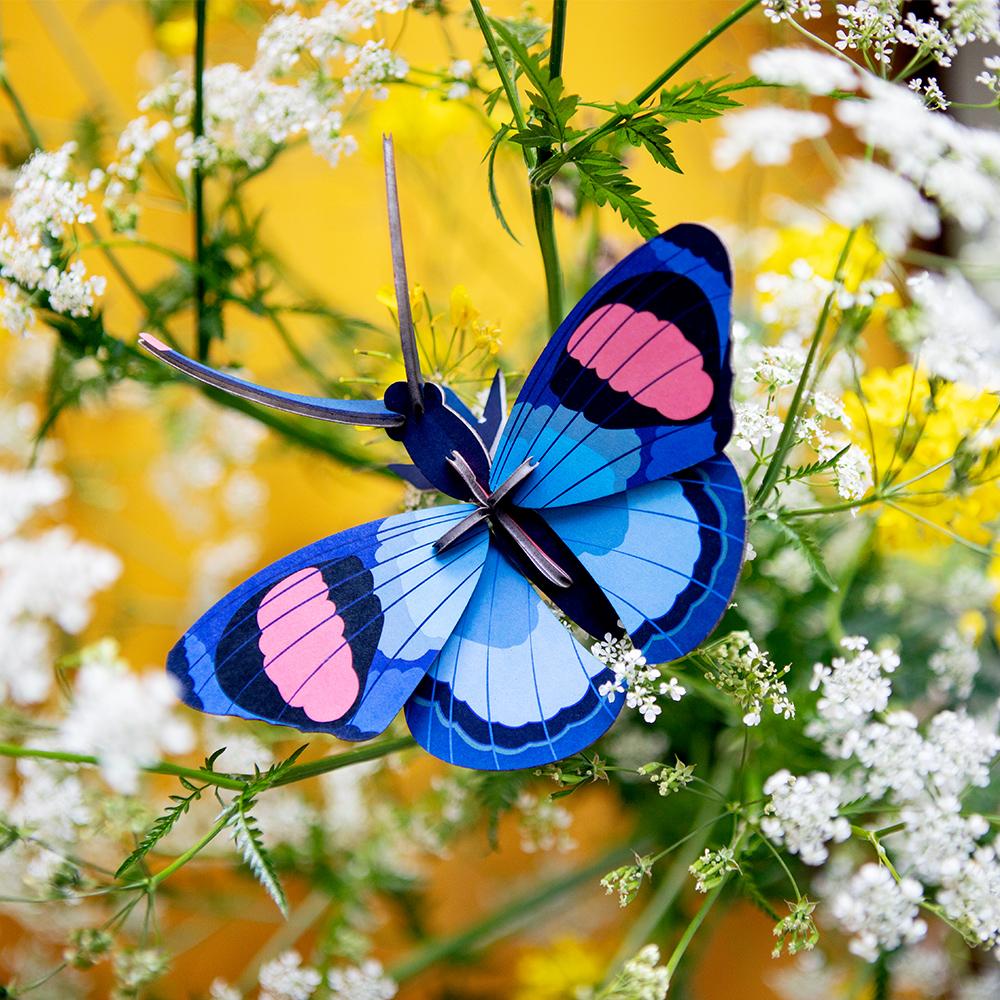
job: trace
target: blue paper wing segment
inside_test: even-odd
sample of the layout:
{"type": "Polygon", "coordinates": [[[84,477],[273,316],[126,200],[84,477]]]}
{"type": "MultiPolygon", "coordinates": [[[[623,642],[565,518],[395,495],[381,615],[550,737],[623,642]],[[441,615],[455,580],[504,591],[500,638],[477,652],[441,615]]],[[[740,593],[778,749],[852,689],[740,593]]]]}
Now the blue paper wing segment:
{"type": "Polygon", "coordinates": [[[539,509],[580,503],[652,481],[689,467],[721,451],[732,431],[730,351],[731,270],[725,247],[711,231],[697,225],[682,225],[665,232],[629,255],[588,292],[552,337],[524,384],[496,450],[491,479],[493,489],[530,456],[539,466],[515,493],[516,504],[539,509]]]}
{"type": "Polygon", "coordinates": [[[139,339],[141,345],[160,360],[188,376],[226,392],[268,407],[312,418],[345,424],[386,427],[401,426],[404,418],[388,409],[382,401],[366,400],[333,399],[289,393],[261,386],[219,371],[185,356],[148,334],[141,334],[139,339]]]}
{"type": "Polygon", "coordinates": [[[168,669],[180,680],[184,702],[210,713],[254,718],[355,741],[377,735],[392,721],[445,644],[475,589],[487,553],[487,532],[474,533],[439,556],[433,542],[472,511],[471,505],[451,505],[406,513],[361,525],[306,547],[257,573],[207,612],[181,639],[168,657],[168,669]]]}
{"type": "Polygon", "coordinates": [[[745,498],[738,475],[727,457],[719,455],[673,476],[582,505],[543,511],[544,517],[604,591],[636,645],[653,663],[674,660],[699,645],[714,629],[728,605],[740,573],[744,553],[746,529],[745,498]]]}
{"type": "Polygon", "coordinates": [[[406,705],[406,720],[414,737],[430,753],[450,763],[483,770],[510,770],[550,763],[580,751],[604,734],[622,708],[622,698],[610,704],[599,692],[600,685],[613,677],[613,672],[597,660],[562,626],[535,590],[495,547],[491,547],[475,592],[451,638],[406,705]]]}

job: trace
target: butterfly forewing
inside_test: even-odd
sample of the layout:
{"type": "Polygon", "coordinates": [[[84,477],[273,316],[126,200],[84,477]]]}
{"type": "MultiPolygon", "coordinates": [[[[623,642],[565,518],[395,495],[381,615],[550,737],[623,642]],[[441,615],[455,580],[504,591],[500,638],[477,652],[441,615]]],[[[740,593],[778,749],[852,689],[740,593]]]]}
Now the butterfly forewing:
{"type": "Polygon", "coordinates": [[[490,481],[494,488],[529,456],[539,465],[535,473],[519,487],[514,500],[520,506],[544,508],[580,503],[662,478],[719,453],[732,432],[729,356],[731,273],[726,249],[712,232],[700,226],[682,225],[663,234],[632,253],[594,286],[552,337],[525,382],[497,448],[490,481]]]}
{"type": "Polygon", "coordinates": [[[436,554],[433,542],[472,510],[471,505],[451,505],[403,514],[364,524],[310,545],[257,573],[211,609],[182,638],[169,656],[168,669],[180,679],[184,701],[204,711],[262,719],[308,731],[324,731],[345,739],[364,739],[380,733],[392,721],[452,632],[476,586],[486,554],[487,533],[474,533],[446,553],[436,554]]]}

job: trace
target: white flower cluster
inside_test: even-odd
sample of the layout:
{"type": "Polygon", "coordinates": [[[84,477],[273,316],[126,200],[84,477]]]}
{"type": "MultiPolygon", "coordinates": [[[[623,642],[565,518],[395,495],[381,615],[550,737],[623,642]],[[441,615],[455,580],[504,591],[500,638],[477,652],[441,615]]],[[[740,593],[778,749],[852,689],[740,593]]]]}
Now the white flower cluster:
{"type": "Polygon", "coordinates": [[[973,683],[981,667],[981,659],[975,643],[975,637],[963,629],[953,628],[945,632],[938,647],[928,660],[929,667],[938,677],[940,686],[946,691],[952,691],[960,699],[967,699],[972,691],[973,683]]]}
{"type": "Polygon", "coordinates": [[[996,132],[964,126],[950,117],[929,111],[921,98],[907,89],[867,75],[863,83],[869,99],[839,103],[837,113],[840,120],[855,130],[860,139],[885,155],[887,166],[857,161],[850,163],[843,186],[832,194],[827,206],[834,218],[846,225],[869,221],[888,253],[898,253],[912,234],[929,238],[938,234],[938,212],[970,231],[980,231],[1000,213],[1000,137],[996,132]],[[894,213],[911,212],[912,219],[893,218],[894,213]]]}
{"type": "Polygon", "coordinates": [[[765,50],[755,54],[750,58],[750,67],[753,73],[765,83],[800,88],[811,94],[819,96],[829,94],[835,91],[851,91],[858,85],[858,74],[845,62],[831,55],[802,47],[765,50]]]}
{"type": "Polygon", "coordinates": [[[670,972],[666,967],[659,965],[661,958],[658,946],[648,943],[635,956],[627,961],[620,976],[620,981],[615,983],[619,996],[625,996],[633,1000],[665,1000],[670,985],[670,972]]]}
{"type": "Polygon", "coordinates": [[[919,883],[908,877],[897,883],[887,868],[873,863],[862,865],[845,889],[835,895],[832,904],[833,914],[844,928],[853,935],[849,947],[853,953],[871,962],[876,960],[880,952],[893,950],[903,944],[911,944],[923,938],[928,926],[919,916],[919,904],[922,899],[922,889],[919,883]]]}
{"type": "Polygon", "coordinates": [[[891,650],[872,650],[864,637],[846,637],[840,642],[844,655],[836,656],[829,665],[815,664],[810,688],[821,691],[816,719],[809,723],[806,731],[809,736],[822,742],[827,753],[834,757],[849,756],[859,727],[872,713],[885,711],[891,692],[891,683],[885,675],[894,672],[900,664],[899,656],[891,650]]]}
{"type": "Polygon", "coordinates": [[[766,17],[771,21],[776,24],[800,15],[804,19],[819,18],[823,15],[819,0],[764,0],[763,4],[766,17]]]}
{"type": "Polygon", "coordinates": [[[344,134],[341,108],[345,95],[369,94],[377,99],[387,96],[386,81],[404,79],[408,70],[406,62],[388,50],[383,39],[369,39],[359,44],[352,37],[373,27],[376,12],[395,13],[407,7],[409,0],[350,0],[345,4],[329,3],[312,18],[296,13],[275,15],[258,38],[256,61],[248,71],[228,63],[205,71],[205,134],[199,147],[187,131],[194,106],[194,90],[186,77],[177,75],[145,99],[142,106],[170,112],[181,158],[178,170],[183,176],[197,165],[210,168],[219,162],[259,169],[282,143],[299,134],[306,134],[314,151],[333,165],[357,146],[352,136],[344,134]],[[319,70],[285,82],[305,56],[315,63],[319,70]],[[341,76],[330,64],[340,59],[345,67],[341,76]]]}
{"type": "MultiPolygon", "coordinates": [[[[42,703],[50,693],[53,677],[52,626],[75,635],[90,621],[93,595],[111,585],[120,573],[120,563],[116,555],[75,538],[68,528],[60,525],[32,531],[29,527],[32,518],[60,500],[67,490],[64,480],[43,463],[33,468],[0,468],[0,579],[0,640],[5,654],[0,658],[0,698],[24,705],[42,703]]],[[[21,466],[21,455],[34,428],[34,418],[18,416],[19,428],[5,444],[10,450],[5,457],[21,466]]]]}
{"type": "Polygon", "coordinates": [[[86,200],[87,187],[72,177],[71,163],[76,143],[67,143],[55,152],[36,152],[17,173],[7,210],[7,217],[0,230],[0,318],[11,333],[23,334],[35,321],[31,302],[42,301],[53,311],[77,317],[90,315],[97,296],[103,294],[106,282],[102,276],[89,275],[81,260],[68,261],[69,247],[76,225],[95,221],[95,212],[86,200]]]}
{"type": "Polygon", "coordinates": [[[743,713],[742,720],[746,726],[755,726],[760,724],[764,707],[769,706],[774,714],[789,719],[794,717],[795,708],[788,696],[787,687],[783,679],[790,667],[778,668],[767,652],[762,650],[746,631],[736,631],[711,648],[713,670],[706,673],[706,678],[722,691],[734,698],[743,713]]]}
{"type": "Polygon", "coordinates": [[[815,112],[791,110],[779,107],[760,107],[729,113],[721,120],[722,136],[713,148],[713,162],[719,170],[729,170],[747,156],[760,166],[782,165],[790,161],[794,144],[804,140],[820,138],[829,131],[830,123],[826,116],[815,112]]]}
{"type": "MultiPolygon", "coordinates": [[[[899,827],[892,832],[889,845],[904,876],[898,885],[888,870],[872,864],[861,869],[848,889],[833,899],[833,912],[844,927],[853,934],[852,951],[871,960],[878,950],[890,950],[923,934],[923,923],[916,919],[916,904],[924,897],[924,886],[937,886],[936,901],[950,919],[988,947],[1000,945],[1000,864],[994,847],[979,844],[990,828],[980,816],[963,814],[961,797],[970,786],[985,787],[989,782],[991,762],[1000,754],[1000,738],[992,727],[960,710],[937,712],[922,726],[913,712],[887,709],[892,692],[888,675],[900,665],[895,653],[871,651],[865,639],[855,637],[842,640],[843,655],[815,669],[813,687],[821,689],[817,719],[807,727],[807,734],[822,740],[828,754],[849,762],[845,777],[828,781],[850,789],[851,799],[865,795],[898,809],[899,827]]],[[[837,824],[838,806],[832,796],[820,797],[826,820],[837,824]]],[[[791,824],[810,811],[801,805],[785,809],[791,824]]],[[[787,780],[784,775],[774,791],[783,794],[787,780]]],[[[767,811],[780,817],[778,807],[767,811]]],[[[837,792],[842,803],[848,793],[837,792]]],[[[783,823],[778,833],[787,836],[783,823]]]]}
{"type": "Polygon", "coordinates": [[[515,804],[519,814],[520,849],[526,853],[564,853],[574,848],[576,843],[569,831],[573,821],[572,814],[563,806],[548,795],[539,796],[523,789],[519,794],[515,804]]]}
{"type": "Polygon", "coordinates": [[[385,975],[381,964],[369,958],[358,966],[334,969],[329,973],[328,982],[330,989],[330,1000],[391,1000],[397,995],[397,985],[392,979],[385,975]]]}
{"type": "Polygon", "coordinates": [[[159,669],[141,675],[131,672],[119,657],[116,644],[110,639],[81,651],[81,664],[74,683],[72,705],[58,728],[55,744],[70,751],[97,756],[103,777],[111,787],[124,795],[136,792],[141,768],[155,763],[165,755],[185,753],[194,746],[194,734],[188,723],[174,714],[177,698],[174,679],[159,669]]]}
{"type": "Polygon", "coordinates": [[[603,682],[599,688],[599,695],[613,704],[618,694],[625,694],[626,707],[637,710],[647,723],[653,723],[663,710],[657,700],[658,696],[665,696],[676,702],[686,694],[686,690],[675,677],[662,682],[660,669],[649,665],[640,651],[636,649],[627,634],[617,639],[608,632],[603,640],[593,644],[590,651],[595,657],[613,670],[615,675],[614,679],[603,682]]]}
{"type": "Polygon", "coordinates": [[[976,292],[966,279],[957,273],[942,275],[922,272],[909,279],[908,286],[914,309],[903,332],[908,347],[919,353],[920,362],[933,374],[987,391],[1000,390],[1000,320],[990,307],[976,292]]]}
{"type": "Polygon", "coordinates": [[[50,763],[24,759],[17,763],[18,788],[16,794],[6,796],[4,787],[0,785],[0,815],[4,822],[21,833],[22,838],[17,845],[0,853],[0,893],[18,896],[26,890],[34,894],[46,891],[65,862],[65,854],[73,852],[83,830],[91,824],[92,816],[86,800],[83,784],[75,774],[53,767],[50,763]]]}
{"type": "Polygon", "coordinates": [[[261,966],[258,978],[260,988],[259,1000],[310,1000],[322,981],[322,975],[315,969],[305,964],[297,951],[287,951],[261,966]]]}
{"type": "Polygon", "coordinates": [[[829,857],[826,845],[829,841],[844,842],[850,835],[850,823],[838,813],[846,795],[842,783],[822,771],[803,776],[793,776],[785,768],[770,776],[763,786],[764,794],[770,797],[760,824],[763,833],[775,843],[784,843],[789,851],[800,856],[803,862],[810,865],[821,865],[829,857]]]}

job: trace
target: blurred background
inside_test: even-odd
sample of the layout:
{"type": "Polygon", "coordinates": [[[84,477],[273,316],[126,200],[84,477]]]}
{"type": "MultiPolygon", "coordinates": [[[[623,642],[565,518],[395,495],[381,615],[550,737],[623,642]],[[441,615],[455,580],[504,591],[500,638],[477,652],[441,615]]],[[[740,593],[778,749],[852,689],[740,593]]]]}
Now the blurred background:
{"type": "MultiPolygon", "coordinates": [[[[360,148],[333,168],[305,147],[291,149],[244,189],[246,206],[259,217],[259,234],[289,290],[329,307],[324,315],[288,314],[281,332],[266,318],[229,306],[216,364],[238,358],[259,382],[293,391],[314,391],[300,362],[303,355],[330,383],[364,391],[374,362],[353,352],[391,350],[393,323],[379,294],[391,280],[380,145],[384,131],[395,137],[410,281],[423,287],[435,310],[447,310],[459,285],[481,319],[500,332],[498,361],[523,371],[548,335],[543,275],[521,163],[505,150],[497,162],[497,183],[516,241],[502,231],[491,208],[482,162],[492,129],[465,105],[401,86],[351,124],[360,148]]],[[[184,627],[222,593],[256,568],[341,528],[400,510],[404,486],[382,473],[351,468],[209,403],[189,386],[161,389],[154,408],[139,388],[122,385],[58,419],[49,435],[73,486],[59,511],[80,536],[114,551],[123,563],[118,582],[100,596],[88,637],[116,636],[125,659],[140,668],[158,667],[184,627]]],[[[632,806],[603,784],[561,804],[572,816],[572,842],[564,851],[524,850],[524,833],[510,816],[503,818],[494,850],[483,826],[463,835],[445,858],[422,857],[422,912],[407,912],[398,900],[372,904],[374,954],[388,967],[402,958],[414,937],[445,940],[555,876],[597,865],[573,892],[480,935],[463,963],[434,963],[403,984],[401,998],[557,1000],[600,975],[627,935],[634,910],[624,911],[597,885],[611,851],[633,828],[632,806]]],[[[146,91],[176,67],[189,67],[195,28],[189,4],[157,0],[5,0],[0,9],[0,38],[5,66],[47,149],[71,139],[108,149],[146,91]]],[[[292,918],[283,923],[253,882],[209,863],[181,873],[168,890],[186,901],[164,911],[165,927],[181,945],[154,995],[175,998],[204,996],[215,976],[239,983],[247,970],[293,945],[307,953],[322,925],[330,897],[293,875],[288,881],[292,918]]],[[[733,7],[727,0],[572,0],[568,20],[564,75],[570,90],[609,101],[628,99],[733,7]]],[[[715,171],[709,154],[719,130],[711,123],[670,132],[683,176],[639,160],[633,168],[662,229],[681,221],[744,225],[769,196],[814,200],[828,182],[817,156],[807,152],[786,169],[715,171]]],[[[771,998],[776,963],[770,959],[773,923],[748,901],[731,907],[692,956],[691,996],[704,1000],[771,998]]],[[[557,211],[557,235],[572,301],[586,279],[583,265],[598,238],[609,262],[640,241],[608,211],[599,229],[557,211]]],[[[210,0],[207,62],[249,64],[269,4],[210,0]]],[[[457,59],[478,59],[481,37],[456,17],[445,34],[436,20],[410,15],[398,48],[412,66],[439,67],[457,59]]],[[[691,63],[690,75],[745,77],[749,55],[769,44],[775,26],[755,16],[741,22],[691,63]]],[[[143,201],[143,236],[187,255],[191,248],[191,216],[175,196],[152,187],[143,201]]],[[[127,340],[139,332],[144,313],[120,277],[97,259],[110,284],[103,298],[106,326],[127,340]]],[[[397,802],[429,786],[445,769],[421,755],[377,778],[397,802]]],[[[146,289],[169,277],[174,262],[162,253],[133,244],[116,250],[132,278],[146,289]]],[[[8,912],[0,912],[0,981],[22,961],[31,933],[8,912]]],[[[12,385],[44,402],[45,385],[31,383],[30,346],[0,342],[12,385]]],[[[12,108],[0,101],[0,149],[6,169],[13,170],[30,152],[12,108]]],[[[390,456],[369,430],[349,430],[349,448],[377,464],[390,456]]],[[[194,320],[184,312],[171,318],[172,335],[191,348],[194,320]]],[[[490,12],[504,17],[522,12],[519,2],[494,0],[490,12]]],[[[335,742],[315,737],[312,749],[328,753],[335,742]]],[[[274,823],[296,823],[293,807],[274,823]]],[[[682,897],[681,911],[693,912],[693,900],[682,897]]],[[[208,212],[219,204],[210,184],[208,212]]]]}

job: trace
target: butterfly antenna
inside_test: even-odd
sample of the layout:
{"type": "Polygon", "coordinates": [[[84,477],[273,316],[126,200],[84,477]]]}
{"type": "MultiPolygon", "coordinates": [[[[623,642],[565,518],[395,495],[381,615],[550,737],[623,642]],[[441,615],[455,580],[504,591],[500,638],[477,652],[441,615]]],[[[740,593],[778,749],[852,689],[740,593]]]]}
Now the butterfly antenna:
{"type": "Polygon", "coordinates": [[[402,351],[409,393],[414,412],[423,412],[422,379],[420,368],[416,335],[412,317],[401,226],[393,140],[391,135],[383,135],[383,156],[394,282],[402,351]]]}

